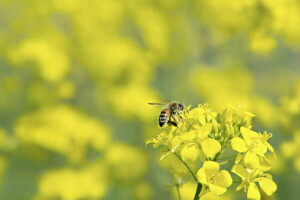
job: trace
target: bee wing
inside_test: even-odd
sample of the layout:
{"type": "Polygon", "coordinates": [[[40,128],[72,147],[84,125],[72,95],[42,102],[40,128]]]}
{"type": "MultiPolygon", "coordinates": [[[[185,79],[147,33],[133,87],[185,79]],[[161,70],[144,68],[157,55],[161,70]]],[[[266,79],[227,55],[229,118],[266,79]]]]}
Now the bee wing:
{"type": "Polygon", "coordinates": [[[149,105],[158,106],[165,106],[169,104],[161,103],[148,103],[149,105]]]}
{"type": "Polygon", "coordinates": [[[173,102],[172,101],[166,100],[162,100],[161,102],[165,104],[169,104],[173,102]]]}

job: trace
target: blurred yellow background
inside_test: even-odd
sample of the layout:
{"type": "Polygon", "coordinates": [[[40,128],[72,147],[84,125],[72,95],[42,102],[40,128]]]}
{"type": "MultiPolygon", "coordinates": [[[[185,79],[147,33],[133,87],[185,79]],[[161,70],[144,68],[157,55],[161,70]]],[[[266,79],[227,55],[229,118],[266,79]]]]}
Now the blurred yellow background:
{"type": "MultiPolygon", "coordinates": [[[[300,166],[300,2],[296,0],[249,0],[245,1],[209,0],[59,0],[40,1],[36,0],[0,0],[0,200],[99,200],[174,200],[178,198],[174,187],[165,187],[174,183],[168,172],[159,166],[153,149],[144,145],[145,140],[157,134],[159,130],[157,121],[160,109],[146,104],[163,100],[175,100],[194,107],[199,103],[207,103],[217,111],[229,105],[245,105],[248,110],[256,114],[254,130],[267,130],[273,133],[271,141],[277,152],[278,160],[273,173],[279,189],[271,199],[299,199],[300,166]]],[[[182,189],[182,199],[189,199],[191,192],[185,185],[182,189]]],[[[235,198],[233,188],[229,199],[235,198]]]]}

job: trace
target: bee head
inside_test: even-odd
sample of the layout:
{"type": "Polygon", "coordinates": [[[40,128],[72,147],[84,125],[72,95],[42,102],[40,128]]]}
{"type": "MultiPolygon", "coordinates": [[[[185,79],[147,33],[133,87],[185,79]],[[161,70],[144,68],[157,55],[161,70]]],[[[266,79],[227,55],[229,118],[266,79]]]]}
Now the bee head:
{"type": "Polygon", "coordinates": [[[184,108],[185,108],[183,104],[179,103],[178,106],[179,111],[180,110],[184,110],[184,108]]]}

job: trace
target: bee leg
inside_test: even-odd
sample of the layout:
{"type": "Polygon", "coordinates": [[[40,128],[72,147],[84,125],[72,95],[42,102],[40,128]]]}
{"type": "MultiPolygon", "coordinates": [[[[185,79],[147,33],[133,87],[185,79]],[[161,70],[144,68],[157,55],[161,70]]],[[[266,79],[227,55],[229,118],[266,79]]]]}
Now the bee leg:
{"type": "Polygon", "coordinates": [[[169,119],[167,123],[169,126],[173,126],[178,127],[176,122],[174,122],[170,120],[169,119]]]}
{"type": "Polygon", "coordinates": [[[184,109],[184,114],[185,116],[189,114],[189,110],[188,109],[184,109]]]}
{"type": "Polygon", "coordinates": [[[180,113],[179,112],[175,112],[176,116],[178,116],[180,119],[180,121],[177,121],[173,115],[173,119],[177,122],[180,122],[184,120],[180,113]]]}

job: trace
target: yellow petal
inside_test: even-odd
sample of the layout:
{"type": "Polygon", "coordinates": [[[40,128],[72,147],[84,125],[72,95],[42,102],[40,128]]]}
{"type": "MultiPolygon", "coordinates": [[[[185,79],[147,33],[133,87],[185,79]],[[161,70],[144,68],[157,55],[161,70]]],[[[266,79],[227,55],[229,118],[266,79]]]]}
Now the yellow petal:
{"type": "Polygon", "coordinates": [[[206,157],[210,158],[214,158],[217,153],[220,152],[221,148],[221,147],[220,143],[216,140],[209,138],[204,139],[201,143],[201,146],[203,151],[206,156],[206,157]]]}
{"type": "Polygon", "coordinates": [[[255,169],[259,167],[259,160],[258,156],[254,153],[249,151],[250,152],[247,152],[244,158],[244,163],[245,167],[252,169],[255,169]]]}
{"type": "Polygon", "coordinates": [[[236,164],[240,163],[240,162],[242,159],[244,154],[239,153],[236,158],[235,163],[236,164]]]}
{"type": "Polygon", "coordinates": [[[205,111],[204,110],[204,109],[200,107],[196,107],[198,108],[195,108],[189,111],[189,118],[198,118],[203,115],[205,111]]]}
{"type": "Polygon", "coordinates": [[[248,171],[241,165],[234,165],[231,171],[236,174],[240,177],[242,178],[242,180],[248,179],[249,175],[248,171]]]}
{"type": "Polygon", "coordinates": [[[215,194],[211,192],[209,192],[205,194],[199,199],[202,200],[221,200],[222,198],[215,194]]]}
{"type": "Polygon", "coordinates": [[[257,140],[256,139],[255,144],[256,142],[254,150],[258,155],[263,156],[267,151],[267,146],[264,144],[263,144],[261,140],[257,140]]]}
{"type": "Polygon", "coordinates": [[[184,161],[193,162],[196,160],[197,160],[198,155],[198,151],[199,151],[197,146],[194,144],[192,145],[187,145],[181,150],[181,154],[182,158],[184,161]]]}
{"type": "Polygon", "coordinates": [[[210,184],[208,185],[211,192],[215,194],[220,195],[224,194],[227,190],[227,189],[216,185],[210,184]]]}
{"type": "Polygon", "coordinates": [[[251,130],[244,127],[240,127],[242,128],[240,129],[244,139],[246,143],[250,145],[252,143],[252,139],[256,139],[259,138],[259,134],[251,130]]]}
{"type": "Polygon", "coordinates": [[[255,183],[251,182],[249,184],[247,195],[247,199],[250,200],[260,200],[261,198],[260,192],[259,191],[255,183]]]}
{"type": "Polygon", "coordinates": [[[270,160],[264,156],[262,157],[260,157],[259,160],[259,167],[260,171],[265,172],[263,171],[267,171],[271,169],[272,165],[270,160]]]}
{"type": "Polygon", "coordinates": [[[277,186],[274,181],[270,180],[272,179],[265,178],[261,178],[261,181],[260,179],[259,184],[263,191],[269,196],[270,196],[277,190],[277,186]]]}
{"type": "Polygon", "coordinates": [[[207,179],[207,178],[204,168],[200,168],[202,169],[199,169],[197,173],[197,177],[200,183],[204,184],[208,184],[207,179]]]}
{"type": "Polygon", "coordinates": [[[273,153],[275,153],[274,148],[267,142],[266,141],[267,148],[273,153]]]}
{"type": "Polygon", "coordinates": [[[184,140],[193,140],[194,139],[196,134],[195,131],[190,131],[180,136],[181,139],[184,140]]]}
{"type": "Polygon", "coordinates": [[[236,188],[236,192],[237,191],[245,187],[245,183],[243,182],[236,188]]]}
{"type": "Polygon", "coordinates": [[[218,174],[215,179],[215,184],[224,188],[228,188],[232,183],[232,179],[231,176],[228,171],[224,170],[221,170],[218,174]]]}
{"type": "Polygon", "coordinates": [[[216,175],[219,171],[220,168],[219,163],[218,163],[214,161],[205,161],[203,165],[203,168],[205,171],[206,176],[209,178],[216,175]]]}
{"type": "Polygon", "coordinates": [[[203,139],[207,137],[211,132],[212,128],[212,124],[205,124],[205,125],[201,127],[198,129],[200,138],[203,139]]]}
{"type": "Polygon", "coordinates": [[[178,145],[182,145],[180,144],[183,143],[182,139],[178,136],[174,136],[176,137],[173,137],[171,141],[172,147],[173,148],[178,148],[178,145]]]}
{"type": "Polygon", "coordinates": [[[238,137],[234,137],[231,141],[231,143],[232,149],[238,152],[246,152],[248,148],[247,147],[245,142],[242,138],[238,137]]]}

